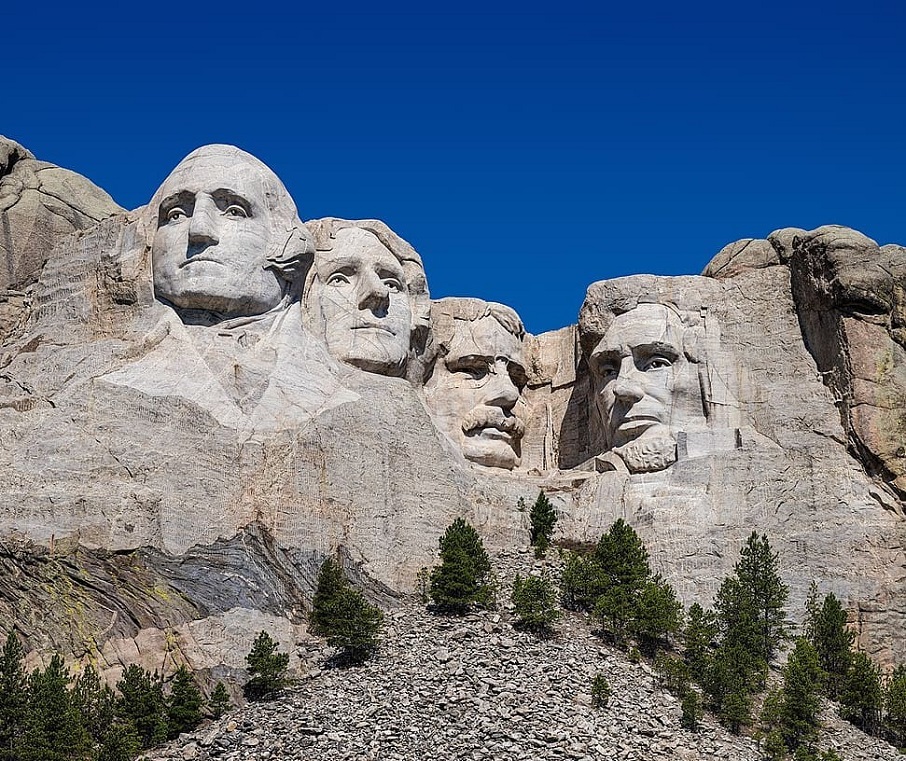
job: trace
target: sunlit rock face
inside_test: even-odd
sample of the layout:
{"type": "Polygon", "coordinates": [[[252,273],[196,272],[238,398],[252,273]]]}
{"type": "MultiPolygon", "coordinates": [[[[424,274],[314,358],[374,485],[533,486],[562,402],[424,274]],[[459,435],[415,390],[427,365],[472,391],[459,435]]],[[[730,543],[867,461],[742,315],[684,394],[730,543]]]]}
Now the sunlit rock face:
{"type": "Polygon", "coordinates": [[[422,354],[429,321],[429,293],[421,259],[411,246],[381,222],[374,220],[354,221],[327,219],[308,223],[315,233],[316,243],[315,261],[305,284],[303,299],[306,324],[313,334],[323,341],[334,358],[367,372],[392,376],[405,376],[412,362],[422,354]]]}
{"type": "Polygon", "coordinates": [[[156,192],[146,211],[152,233],[152,267],[155,296],[191,320],[217,321],[232,318],[258,315],[297,299],[313,253],[311,236],[298,218],[294,202],[277,176],[259,160],[232,146],[212,145],[199,148],[181,161],[156,192]]]}
{"type": "Polygon", "coordinates": [[[74,236],[45,230],[48,243],[33,284],[0,302],[0,539],[17,550],[0,561],[22,571],[0,594],[0,614],[19,617],[23,600],[36,600],[20,623],[30,646],[85,654],[114,670],[137,653],[149,663],[177,646],[195,666],[242,670],[243,655],[262,626],[300,639],[318,565],[333,554],[385,605],[435,560],[438,537],[455,517],[467,517],[492,550],[526,546],[526,517],[516,506],[545,489],[558,509],[557,537],[592,542],[618,517],[630,521],[684,601],[707,605],[751,530],[768,533],[792,592],[791,616],[799,617],[810,581],[844,601],[864,646],[880,661],[906,660],[906,552],[896,442],[902,414],[903,248],[876,245],[848,229],[788,230],[726,246],[701,277],[634,276],[591,284],[576,324],[542,335],[527,334],[513,309],[468,297],[431,302],[422,257],[381,221],[329,218],[299,223],[295,204],[273,171],[235,147],[207,146],[184,159],[144,209],[114,215],[74,236]],[[67,615],[51,614],[52,599],[74,594],[67,615]]]}
{"type": "Polygon", "coordinates": [[[524,411],[519,403],[526,379],[523,351],[524,328],[517,314],[507,306],[475,299],[449,298],[434,302],[431,313],[433,336],[437,355],[425,389],[427,403],[439,429],[459,448],[466,459],[483,466],[510,469],[518,466],[521,458],[521,443],[525,430],[524,411]]]}

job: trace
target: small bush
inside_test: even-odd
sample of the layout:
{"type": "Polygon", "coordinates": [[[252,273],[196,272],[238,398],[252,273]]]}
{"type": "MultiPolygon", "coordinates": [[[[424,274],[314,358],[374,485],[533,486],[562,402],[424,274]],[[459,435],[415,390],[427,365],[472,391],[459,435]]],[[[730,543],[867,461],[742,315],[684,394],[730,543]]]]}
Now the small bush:
{"type": "Polygon", "coordinates": [[[612,694],[612,689],[607,679],[602,673],[598,673],[593,677],[591,685],[591,692],[592,702],[595,707],[600,708],[606,707],[612,694]]]}
{"type": "Polygon", "coordinates": [[[660,654],[655,660],[654,667],[659,674],[662,685],[675,696],[681,698],[690,691],[690,674],[687,664],[680,658],[660,654]]]}
{"type": "Polygon", "coordinates": [[[208,709],[212,718],[216,720],[225,714],[232,706],[228,692],[223,682],[218,681],[212,693],[208,702],[208,709]]]}
{"type": "Polygon", "coordinates": [[[569,610],[587,612],[593,610],[598,599],[605,589],[605,584],[601,567],[593,555],[583,553],[567,551],[564,567],[561,576],[561,599],[564,606],[569,610]]]}
{"type": "Polygon", "coordinates": [[[549,634],[553,623],[559,618],[560,613],[557,607],[557,595],[554,586],[546,576],[530,576],[523,578],[517,574],[514,580],[511,599],[514,605],[517,618],[517,627],[526,629],[541,634],[549,634]]]}
{"type": "Polygon", "coordinates": [[[472,606],[493,607],[495,594],[491,574],[490,561],[480,538],[474,528],[461,518],[457,518],[447,529],[439,541],[441,564],[431,571],[429,593],[437,612],[459,614],[465,613],[472,606]]]}
{"type": "Polygon", "coordinates": [[[681,726],[686,729],[692,732],[696,732],[700,729],[701,711],[701,699],[697,691],[690,688],[683,696],[681,702],[681,726]]]}
{"type": "Polygon", "coordinates": [[[536,548],[536,556],[543,556],[550,544],[553,529],[557,521],[557,516],[555,510],[543,491],[540,491],[531,509],[530,516],[531,527],[530,536],[530,545],[536,548]]]}
{"type": "Polygon", "coordinates": [[[328,645],[339,650],[336,661],[340,665],[352,665],[361,664],[377,650],[379,643],[379,632],[384,617],[379,608],[368,603],[360,592],[351,588],[338,564],[328,557],[320,569],[317,587],[313,600],[313,609],[310,617],[312,633],[326,638],[328,645]]]}
{"type": "Polygon", "coordinates": [[[197,727],[203,719],[201,709],[203,702],[202,696],[191,673],[185,665],[181,665],[177,670],[171,684],[171,690],[166,703],[168,730],[168,739],[174,739],[182,733],[190,731],[197,727]]]}
{"type": "Polygon", "coordinates": [[[261,631],[257,636],[250,651],[246,656],[247,670],[252,678],[243,686],[243,692],[248,700],[256,701],[272,699],[286,684],[286,672],[289,662],[289,654],[277,652],[278,643],[272,639],[266,631],[261,631]]]}

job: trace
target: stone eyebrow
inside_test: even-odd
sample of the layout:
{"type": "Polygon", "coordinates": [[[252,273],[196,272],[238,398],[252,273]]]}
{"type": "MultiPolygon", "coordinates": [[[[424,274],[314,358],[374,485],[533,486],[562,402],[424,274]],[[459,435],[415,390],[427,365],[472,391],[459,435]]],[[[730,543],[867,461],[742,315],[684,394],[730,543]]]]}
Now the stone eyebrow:
{"type": "Polygon", "coordinates": [[[640,344],[632,348],[633,354],[641,353],[647,355],[662,354],[676,360],[682,351],[672,344],[660,341],[640,344]]]}
{"type": "Polygon", "coordinates": [[[166,216],[173,208],[186,205],[193,208],[196,195],[194,192],[187,190],[181,190],[166,197],[160,202],[158,220],[159,225],[166,221],[166,216]]]}

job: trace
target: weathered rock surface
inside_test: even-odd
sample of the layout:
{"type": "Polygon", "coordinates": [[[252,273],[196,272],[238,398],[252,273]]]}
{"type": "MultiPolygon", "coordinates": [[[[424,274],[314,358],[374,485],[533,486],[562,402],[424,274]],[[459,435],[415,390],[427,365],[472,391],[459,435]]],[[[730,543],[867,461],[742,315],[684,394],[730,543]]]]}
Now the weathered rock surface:
{"type": "Polygon", "coordinates": [[[0,254],[2,261],[0,268],[0,289],[19,288],[34,280],[44,262],[50,257],[57,242],[74,231],[83,230],[116,213],[123,211],[106,192],[76,173],[36,159],[32,153],[16,142],[0,135],[0,254]]]}
{"type": "MultiPolygon", "coordinates": [[[[111,670],[135,658],[169,668],[181,660],[212,673],[232,673],[264,624],[302,642],[313,576],[321,559],[337,552],[377,598],[411,591],[419,569],[431,563],[444,527],[464,515],[497,551],[525,543],[527,517],[515,505],[544,487],[560,513],[557,533],[566,539],[593,541],[618,517],[628,518],[685,601],[707,604],[751,530],[768,533],[792,593],[792,616],[799,617],[810,581],[844,601],[862,645],[880,662],[906,661],[906,534],[902,498],[904,248],[877,245],[848,229],[786,230],[726,247],[702,276],[670,278],[641,275],[591,285],[577,326],[522,340],[517,362],[513,331],[476,329],[486,317],[469,321],[470,350],[442,369],[431,326],[421,258],[381,222],[328,219],[299,223],[293,202],[271,171],[239,150],[221,146],[196,153],[207,163],[172,175],[149,208],[113,215],[54,244],[35,282],[0,299],[0,535],[10,548],[3,567],[17,580],[0,594],[4,625],[17,621],[32,648],[57,647],[74,657],[94,658],[111,670]],[[467,450],[456,428],[476,422],[475,408],[495,407],[500,427],[484,426],[511,454],[488,459],[467,450]],[[458,378],[444,387],[475,394],[451,404],[426,397],[424,382],[440,369],[458,378]],[[216,268],[255,255],[246,280],[216,268]],[[49,589],[72,596],[74,616],[59,614],[49,589]],[[242,188],[217,183],[219,167],[237,171],[242,188]],[[153,277],[168,260],[168,290],[153,277]]],[[[34,160],[18,153],[5,180],[34,160]]]]}

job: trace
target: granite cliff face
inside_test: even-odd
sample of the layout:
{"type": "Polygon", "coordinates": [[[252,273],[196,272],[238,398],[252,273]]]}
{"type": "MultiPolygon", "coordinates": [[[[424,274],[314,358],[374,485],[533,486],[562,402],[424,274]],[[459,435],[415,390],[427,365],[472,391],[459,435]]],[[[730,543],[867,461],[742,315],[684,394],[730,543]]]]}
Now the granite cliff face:
{"type": "MultiPolygon", "coordinates": [[[[412,247],[380,221],[328,219],[302,222],[289,195],[270,169],[236,148],[208,145],[181,162],[147,206],[127,214],[82,180],[70,182],[66,205],[83,213],[67,230],[45,223],[56,201],[38,193],[28,225],[0,206],[3,230],[22,230],[6,244],[18,269],[5,283],[33,282],[8,296],[0,325],[0,564],[8,581],[0,592],[0,621],[16,625],[34,649],[54,648],[112,669],[135,660],[166,670],[183,661],[220,675],[238,668],[255,632],[267,627],[287,643],[303,638],[315,569],[334,552],[386,606],[433,560],[439,536],[455,516],[466,516],[498,552],[525,544],[527,518],[515,505],[544,487],[560,512],[559,537],[593,541],[619,516],[628,519],[685,601],[707,604],[750,531],[766,532],[777,551],[798,617],[810,581],[843,599],[863,645],[880,661],[906,661],[906,523],[903,516],[906,367],[903,338],[906,249],[878,244],[845,227],[776,231],[765,240],[731,243],[699,276],[668,278],[642,275],[591,284],[576,325],[533,337],[510,308],[473,299],[430,300],[425,264],[412,247]]],[[[25,149],[5,142],[4,155],[20,156],[0,188],[27,162],[25,149]]]]}

